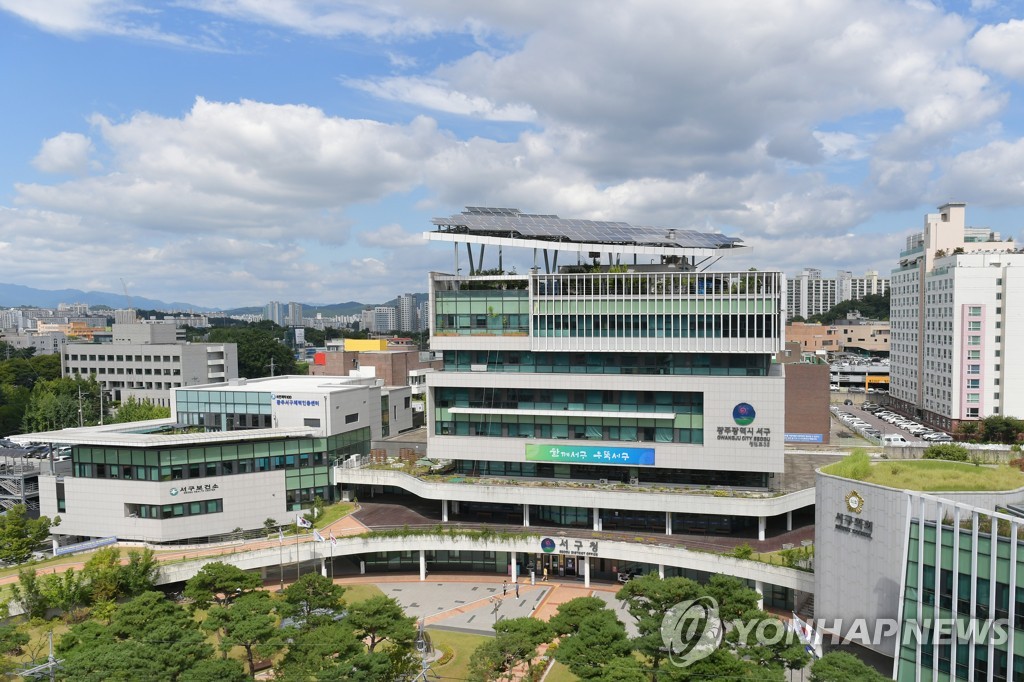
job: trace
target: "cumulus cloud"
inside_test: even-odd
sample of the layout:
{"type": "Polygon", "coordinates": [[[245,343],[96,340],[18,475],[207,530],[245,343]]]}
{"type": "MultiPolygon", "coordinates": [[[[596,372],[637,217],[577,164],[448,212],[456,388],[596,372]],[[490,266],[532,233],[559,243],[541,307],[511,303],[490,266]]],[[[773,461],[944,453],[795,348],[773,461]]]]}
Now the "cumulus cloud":
{"type": "Polygon", "coordinates": [[[32,161],[33,165],[39,170],[50,173],[60,173],[83,174],[88,168],[91,154],[93,150],[92,141],[84,135],[77,133],[69,133],[65,132],[49,139],[44,142],[39,153],[32,161]]]}
{"type": "Polygon", "coordinates": [[[359,243],[365,246],[388,248],[421,248],[427,245],[421,232],[406,232],[400,224],[389,224],[374,230],[368,230],[359,234],[358,239],[359,243]]]}
{"type": "Polygon", "coordinates": [[[942,176],[934,182],[931,191],[936,197],[970,197],[971,201],[998,207],[1021,206],[1024,201],[1022,194],[1024,187],[1024,137],[1009,141],[996,141],[979,148],[961,153],[947,160],[942,176]]]}
{"type": "Polygon", "coordinates": [[[498,121],[533,121],[536,117],[536,113],[531,107],[514,103],[498,105],[484,97],[471,95],[446,88],[442,82],[411,78],[402,78],[396,77],[373,82],[362,80],[346,80],[348,86],[363,90],[380,98],[408,103],[432,110],[498,121]]]}
{"type": "Polygon", "coordinates": [[[979,65],[1015,79],[1024,79],[1024,52],[1020,49],[1024,41],[1024,20],[1014,19],[1004,23],[982,26],[971,39],[968,45],[969,54],[979,65]]]}

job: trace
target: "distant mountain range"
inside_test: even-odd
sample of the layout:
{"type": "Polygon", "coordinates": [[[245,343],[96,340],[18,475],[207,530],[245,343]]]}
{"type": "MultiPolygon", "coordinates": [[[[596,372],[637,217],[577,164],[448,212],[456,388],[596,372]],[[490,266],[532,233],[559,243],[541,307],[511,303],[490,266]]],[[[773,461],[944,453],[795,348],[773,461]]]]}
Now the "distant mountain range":
{"type": "MultiPolygon", "coordinates": [[[[30,306],[48,308],[55,308],[61,303],[85,303],[91,306],[106,306],[116,309],[127,307],[128,303],[123,293],[98,292],[94,291],[87,292],[75,289],[45,290],[20,285],[0,283],[0,307],[30,306]]],[[[397,305],[397,298],[382,304],[366,304],[354,301],[320,305],[303,303],[304,316],[311,317],[318,313],[326,317],[341,315],[357,315],[364,309],[376,305],[397,305]]],[[[178,311],[192,311],[201,313],[214,312],[220,309],[181,302],[168,302],[131,295],[131,305],[137,309],[171,312],[178,311]]],[[[223,311],[228,315],[259,314],[263,313],[263,306],[251,306],[223,311]]],[[[427,299],[427,293],[416,293],[417,304],[427,299]]]]}
{"type": "MultiPolygon", "coordinates": [[[[36,307],[55,308],[61,303],[85,303],[91,306],[105,305],[115,309],[128,307],[124,293],[116,293],[92,291],[87,292],[75,289],[45,290],[19,285],[0,283],[0,307],[32,306],[36,307]]],[[[209,312],[215,309],[184,302],[168,302],[131,295],[131,305],[136,308],[169,311],[184,311],[209,312]]]]}

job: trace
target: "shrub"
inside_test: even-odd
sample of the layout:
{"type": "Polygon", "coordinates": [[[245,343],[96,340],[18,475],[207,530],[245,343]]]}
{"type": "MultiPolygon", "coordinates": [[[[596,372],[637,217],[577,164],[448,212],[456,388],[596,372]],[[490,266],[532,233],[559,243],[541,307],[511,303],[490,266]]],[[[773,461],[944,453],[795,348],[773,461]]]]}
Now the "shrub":
{"type": "Polygon", "coordinates": [[[753,548],[749,544],[745,543],[736,547],[735,547],[731,553],[733,557],[741,559],[750,559],[754,552],[753,548]]]}
{"type": "Polygon", "coordinates": [[[922,456],[925,459],[934,459],[958,462],[967,462],[970,458],[970,454],[966,447],[953,443],[943,443],[929,446],[924,452],[922,456]]]}

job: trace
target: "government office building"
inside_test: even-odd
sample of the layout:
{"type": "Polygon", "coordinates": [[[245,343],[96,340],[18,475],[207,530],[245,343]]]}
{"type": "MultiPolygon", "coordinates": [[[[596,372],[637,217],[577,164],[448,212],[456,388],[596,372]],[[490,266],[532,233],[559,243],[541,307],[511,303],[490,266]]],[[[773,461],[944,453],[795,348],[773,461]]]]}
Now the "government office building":
{"type": "Polygon", "coordinates": [[[169,419],[79,428],[26,435],[29,440],[72,446],[70,474],[39,476],[41,514],[63,519],[55,531],[61,543],[79,537],[111,537],[155,543],[198,542],[239,529],[259,529],[269,517],[281,524],[288,523],[299,509],[308,508],[317,495],[329,502],[337,499],[331,480],[331,465],[351,455],[369,452],[371,439],[381,437],[383,410],[389,410],[389,420],[399,415],[401,399],[389,404],[378,381],[340,377],[287,377],[237,381],[172,389],[172,413],[169,419]]]}
{"type": "MultiPolygon", "coordinates": [[[[453,273],[430,273],[429,323],[431,350],[443,356],[443,370],[428,374],[427,456],[452,460],[454,469],[447,482],[426,481],[400,473],[353,467],[337,469],[337,482],[364,500],[380,493],[440,501],[443,521],[491,521],[603,531],[635,529],[660,533],[736,534],[763,539],[770,520],[791,527],[793,512],[813,504],[813,494],[782,495],[779,484],[784,468],[784,368],[771,360],[783,343],[785,279],[780,272],[707,272],[706,267],[739,243],[723,235],[525,214],[513,209],[468,208],[465,212],[433,221],[437,229],[424,237],[453,246],[453,273]],[[496,255],[499,268],[507,250],[533,251],[535,266],[526,273],[484,271],[484,253],[496,255]]],[[[546,567],[568,575],[587,559],[569,555],[544,557],[546,567]]]]}

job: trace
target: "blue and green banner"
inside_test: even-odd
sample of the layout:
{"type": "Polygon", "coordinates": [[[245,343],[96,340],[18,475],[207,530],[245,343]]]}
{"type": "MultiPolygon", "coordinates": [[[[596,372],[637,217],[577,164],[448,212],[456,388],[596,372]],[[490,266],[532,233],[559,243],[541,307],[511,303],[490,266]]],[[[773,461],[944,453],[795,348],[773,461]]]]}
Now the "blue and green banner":
{"type": "Polygon", "coordinates": [[[526,461],[589,464],[604,464],[638,466],[653,466],[655,462],[655,448],[643,448],[552,444],[526,444],[526,461]]]}

